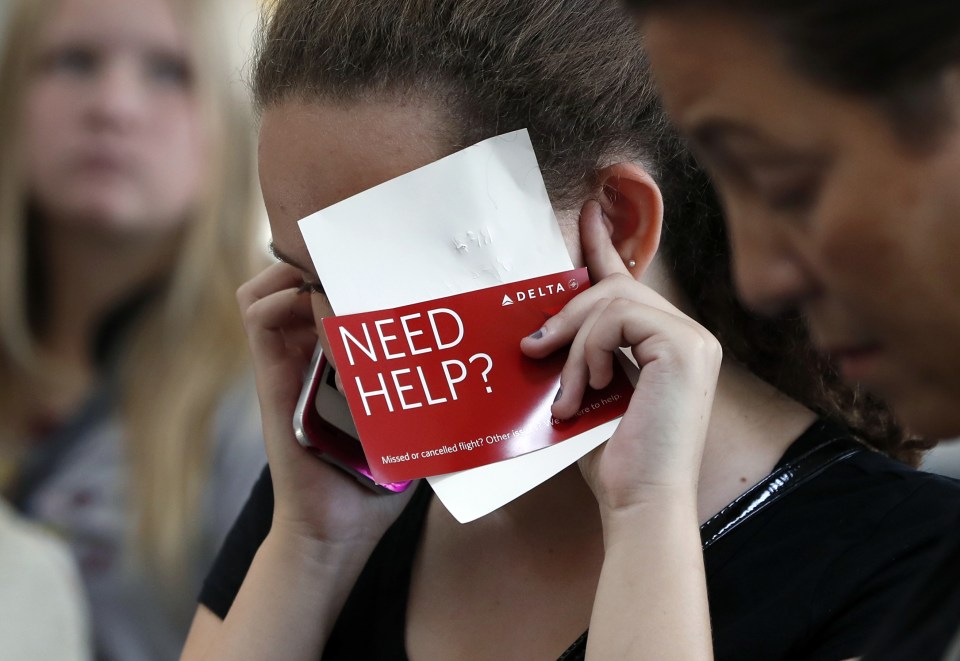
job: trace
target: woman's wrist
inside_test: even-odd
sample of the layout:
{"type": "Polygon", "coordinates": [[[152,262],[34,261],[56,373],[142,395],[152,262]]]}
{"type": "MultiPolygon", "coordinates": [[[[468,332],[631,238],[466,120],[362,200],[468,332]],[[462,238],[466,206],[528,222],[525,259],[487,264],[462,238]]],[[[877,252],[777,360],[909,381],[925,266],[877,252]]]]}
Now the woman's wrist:
{"type": "Polygon", "coordinates": [[[369,554],[359,552],[354,545],[331,543],[303,534],[288,522],[276,521],[258,550],[244,581],[216,639],[203,658],[236,660],[283,659],[314,659],[319,658],[340,612],[369,554]]]}
{"type": "Polygon", "coordinates": [[[696,485],[679,484],[677,485],[644,485],[636,488],[628,495],[622,495],[613,501],[599,502],[605,541],[614,542],[626,537],[631,538],[655,526],[677,521],[697,523],[697,494],[696,485]]]}
{"type": "Polygon", "coordinates": [[[638,658],[682,658],[709,659],[711,646],[709,615],[698,524],[696,487],[684,484],[676,486],[643,486],[631,491],[631,497],[617,507],[601,506],[604,542],[604,559],[591,618],[587,658],[605,659],[638,658]],[[644,617],[637,619],[637,612],[644,612],[644,617]]]}
{"type": "Polygon", "coordinates": [[[293,563],[309,574],[314,572],[325,573],[332,570],[338,574],[349,574],[349,568],[362,569],[377,542],[359,538],[344,540],[327,540],[316,536],[294,523],[275,518],[264,544],[271,548],[288,562],[293,563]]]}

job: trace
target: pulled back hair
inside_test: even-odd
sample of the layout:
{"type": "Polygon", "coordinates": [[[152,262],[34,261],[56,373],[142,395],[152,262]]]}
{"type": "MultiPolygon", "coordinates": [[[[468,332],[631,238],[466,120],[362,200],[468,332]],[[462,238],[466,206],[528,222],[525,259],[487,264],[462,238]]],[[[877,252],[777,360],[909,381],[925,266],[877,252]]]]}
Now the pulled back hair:
{"type": "Polygon", "coordinates": [[[698,319],[718,337],[727,352],[777,388],[829,419],[845,424],[871,446],[911,464],[919,460],[918,446],[906,440],[887,408],[841,383],[833,366],[814,352],[801,319],[762,320],[743,309],[734,296],[724,224],[712,187],[667,121],[651,82],[634,23],[618,4],[587,0],[279,0],[262,27],[252,75],[255,100],[261,110],[288,100],[349,103],[388,98],[427,98],[449,114],[449,126],[436,128],[455,148],[519,128],[528,128],[554,207],[573,210],[596,190],[598,171],[611,163],[628,160],[642,164],[662,188],[665,214],[660,253],[691,304],[698,319]]]}
{"type": "Polygon", "coordinates": [[[950,119],[944,93],[944,71],[960,63],[960,1],[918,2],[907,0],[626,0],[627,5],[642,12],[650,11],[705,10],[719,12],[754,21],[781,45],[789,62],[800,72],[833,89],[867,98],[877,103],[891,118],[902,137],[920,147],[930,146],[950,119]]]}

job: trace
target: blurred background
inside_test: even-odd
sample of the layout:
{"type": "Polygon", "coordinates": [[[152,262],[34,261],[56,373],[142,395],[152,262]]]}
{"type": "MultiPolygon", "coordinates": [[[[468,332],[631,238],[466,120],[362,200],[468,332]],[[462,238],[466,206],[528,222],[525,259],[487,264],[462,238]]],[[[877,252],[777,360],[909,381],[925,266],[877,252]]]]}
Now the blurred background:
{"type": "MultiPolygon", "coordinates": [[[[0,9],[0,79],[4,98],[0,102],[0,323],[0,625],[0,658],[27,661],[46,659],[164,660],[178,658],[203,576],[265,461],[245,347],[233,294],[238,285],[265,264],[268,233],[255,175],[255,128],[250,111],[245,69],[264,2],[253,0],[1,0],[0,9]],[[139,191],[105,170],[120,168],[108,154],[156,128],[169,132],[144,149],[143,159],[155,165],[158,197],[141,213],[123,206],[139,191]],[[78,140],[94,150],[97,174],[81,181],[58,169],[78,140]],[[191,135],[205,147],[195,154],[190,141],[171,152],[181,135],[191,135]],[[182,197],[165,215],[156,210],[182,197]],[[122,50],[106,37],[121,35],[122,50]]],[[[960,478],[960,443],[939,445],[924,461],[926,470],[960,478]]]]}
{"type": "Polygon", "coordinates": [[[261,6],[256,0],[1,0],[0,5],[0,313],[0,658],[18,661],[92,659],[142,661],[177,659],[193,615],[201,583],[265,462],[257,405],[235,290],[267,264],[265,216],[256,180],[255,127],[244,75],[261,6]]]}

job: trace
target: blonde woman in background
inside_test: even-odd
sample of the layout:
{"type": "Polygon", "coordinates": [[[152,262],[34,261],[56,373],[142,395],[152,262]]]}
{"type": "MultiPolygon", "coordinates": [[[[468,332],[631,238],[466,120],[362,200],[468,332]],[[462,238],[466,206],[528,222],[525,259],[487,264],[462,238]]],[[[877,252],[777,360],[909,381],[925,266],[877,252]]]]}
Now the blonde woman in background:
{"type": "Polygon", "coordinates": [[[229,60],[225,16],[214,2],[191,0],[18,0],[8,9],[0,72],[0,337],[0,480],[8,497],[27,515],[57,530],[71,545],[89,596],[98,658],[131,660],[175,658],[185,636],[200,580],[264,461],[261,436],[246,372],[247,352],[233,292],[256,268],[256,187],[246,101],[229,82],[239,76],[229,60]]]}

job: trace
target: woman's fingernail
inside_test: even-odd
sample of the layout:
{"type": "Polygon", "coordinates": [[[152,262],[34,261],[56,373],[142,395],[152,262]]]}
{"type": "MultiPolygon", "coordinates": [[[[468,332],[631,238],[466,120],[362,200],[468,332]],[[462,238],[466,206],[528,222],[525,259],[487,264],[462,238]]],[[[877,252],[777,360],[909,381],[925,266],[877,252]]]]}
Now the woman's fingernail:
{"type": "Polygon", "coordinates": [[[528,336],[531,339],[540,339],[543,337],[544,333],[544,328],[542,327],[536,331],[528,336]]]}
{"type": "Polygon", "coordinates": [[[554,403],[556,403],[561,398],[563,390],[561,386],[558,390],[555,396],[554,403]]]}

